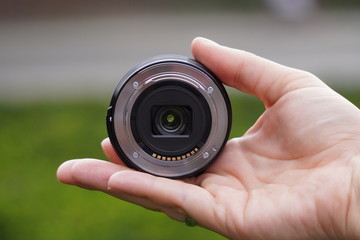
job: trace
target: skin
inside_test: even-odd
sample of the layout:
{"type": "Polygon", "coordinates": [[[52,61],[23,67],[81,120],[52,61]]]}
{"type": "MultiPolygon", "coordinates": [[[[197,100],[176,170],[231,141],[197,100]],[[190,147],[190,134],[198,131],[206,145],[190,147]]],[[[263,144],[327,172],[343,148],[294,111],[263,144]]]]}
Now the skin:
{"type": "Polygon", "coordinates": [[[190,216],[202,226],[232,239],[360,239],[360,167],[360,110],[327,86],[320,80],[311,74],[300,70],[289,68],[246,52],[221,46],[207,39],[195,38],[192,44],[192,51],[195,58],[216,74],[223,83],[257,97],[264,103],[266,110],[253,126],[241,137],[229,140],[222,154],[212,166],[199,176],[181,180],[171,180],[131,170],[123,164],[114,151],[108,139],[102,141],[102,147],[106,155],[112,162],[93,159],[85,159],[71,160],[64,163],[58,169],[57,176],[60,182],[94,190],[99,190],[123,200],[131,202],[152,210],[163,212],[173,219],[184,222],[186,216],[190,216]]]}

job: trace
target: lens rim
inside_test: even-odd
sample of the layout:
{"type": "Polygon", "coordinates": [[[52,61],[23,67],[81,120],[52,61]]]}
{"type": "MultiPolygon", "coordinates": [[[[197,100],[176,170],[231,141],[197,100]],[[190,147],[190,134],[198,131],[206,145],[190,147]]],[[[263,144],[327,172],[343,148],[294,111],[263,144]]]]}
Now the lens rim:
{"type": "Polygon", "coordinates": [[[223,149],[230,132],[231,124],[231,105],[225,89],[216,77],[202,65],[194,60],[185,57],[174,55],[164,55],[147,60],[129,71],[119,83],[115,90],[108,110],[107,119],[107,128],[110,140],[115,150],[124,163],[130,167],[156,175],[171,178],[180,178],[197,175],[206,169],[217,157],[223,149]],[[153,84],[170,79],[183,83],[196,88],[201,95],[205,98],[210,108],[212,121],[211,131],[209,135],[208,139],[203,148],[188,158],[177,161],[162,161],[150,156],[139,147],[133,139],[134,138],[130,129],[130,114],[132,105],[141,92],[153,84]]]}

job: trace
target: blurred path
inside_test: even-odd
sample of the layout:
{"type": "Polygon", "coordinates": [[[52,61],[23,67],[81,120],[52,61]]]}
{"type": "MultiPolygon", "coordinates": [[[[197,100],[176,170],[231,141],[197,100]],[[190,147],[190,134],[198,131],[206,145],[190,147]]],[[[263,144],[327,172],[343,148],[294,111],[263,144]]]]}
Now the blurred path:
{"type": "Polygon", "coordinates": [[[168,53],[182,54],[190,56],[190,41],[197,36],[208,37],[220,43],[252,52],[290,66],[307,70],[316,74],[331,86],[351,87],[355,85],[360,86],[360,12],[319,12],[316,16],[302,23],[286,23],[278,21],[274,17],[263,14],[228,13],[167,15],[163,13],[156,15],[136,15],[42,21],[0,22],[0,99],[18,99],[71,96],[78,94],[82,96],[110,96],[118,81],[127,70],[140,61],[151,56],[168,53]]]}

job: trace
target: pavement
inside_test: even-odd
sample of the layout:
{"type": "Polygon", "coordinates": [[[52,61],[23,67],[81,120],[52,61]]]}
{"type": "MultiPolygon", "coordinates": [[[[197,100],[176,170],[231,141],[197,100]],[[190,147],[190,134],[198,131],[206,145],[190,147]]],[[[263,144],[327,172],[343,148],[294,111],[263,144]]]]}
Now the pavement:
{"type": "Polygon", "coordinates": [[[153,14],[134,14],[75,18],[4,21],[0,21],[0,100],[19,100],[84,97],[110,97],[117,83],[130,68],[139,62],[151,56],[170,53],[191,56],[190,47],[191,40],[197,36],[208,37],[222,44],[245,50],[289,66],[306,70],[315,74],[330,86],[346,88],[360,87],[360,11],[319,12],[303,22],[283,22],[270,15],[262,13],[189,13],[167,14],[163,13],[153,14]]]}

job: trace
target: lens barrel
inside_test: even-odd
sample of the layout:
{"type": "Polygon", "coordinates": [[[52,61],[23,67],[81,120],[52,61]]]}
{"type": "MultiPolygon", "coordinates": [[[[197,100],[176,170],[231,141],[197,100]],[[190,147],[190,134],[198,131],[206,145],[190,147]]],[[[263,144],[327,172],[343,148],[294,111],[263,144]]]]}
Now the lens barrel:
{"type": "Polygon", "coordinates": [[[225,89],[218,79],[207,69],[197,61],[179,55],[163,55],[149,59],[130,70],[119,83],[114,92],[108,110],[106,120],[109,138],[116,152],[124,163],[132,168],[160,176],[172,178],[182,178],[197,175],[206,169],[216,158],[220,153],[227,141],[231,126],[231,105],[225,89]]]}

